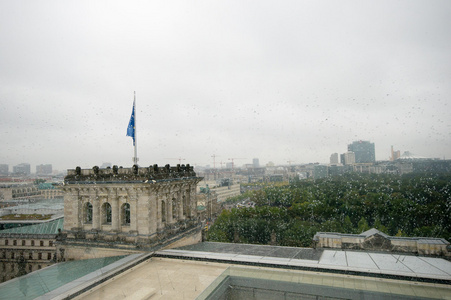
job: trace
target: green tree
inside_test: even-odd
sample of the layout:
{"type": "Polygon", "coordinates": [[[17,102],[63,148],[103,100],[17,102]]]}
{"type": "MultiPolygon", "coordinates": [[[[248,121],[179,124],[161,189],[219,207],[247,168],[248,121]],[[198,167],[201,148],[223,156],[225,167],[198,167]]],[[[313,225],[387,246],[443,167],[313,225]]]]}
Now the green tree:
{"type": "Polygon", "coordinates": [[[342,230],[343,233],[354,233],[354,229],[353,225],[349,216],[346,216],[343,223],[342,230]]]}
{"type": "Polygon", "coordinates": [[[358,223],[357,233],[361,233],[370,229],[369,225],[368,224],[368,223],[364,217],[362,217],[358,223]]]}

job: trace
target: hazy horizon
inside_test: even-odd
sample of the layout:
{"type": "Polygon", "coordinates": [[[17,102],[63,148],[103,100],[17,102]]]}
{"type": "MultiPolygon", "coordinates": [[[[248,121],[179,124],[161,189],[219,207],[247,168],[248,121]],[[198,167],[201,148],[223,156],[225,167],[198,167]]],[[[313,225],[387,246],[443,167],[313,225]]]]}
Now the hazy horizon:
{"type": "Polygon", "coordinates": [[[132,139],[126,135],[135,90],[137,98],[138,157],[140,166],[172,164],[185,163],[201,166],[212,165],[215,154],[217,167],[234,157],[236,166],[251,162],[258,157],[262,166],[271,161],[277,164],[328,163],[331,153],[344,153],[352,141],[367,140],[375,144],[377,160],[389,160],[391,145],[396,150],[409,151],[419,156],[442,159],[451,157],[451,120],[449,116],[451,93],[451,1],[322,1],[260,1],[256,3],[237,1],[218,2],[78,1],[1,1],[0,6],[0,100],[0,123],[3,131],[0,147],[0,164],[16,165],[30,162],[32,173],[38,164],[52,164],[54,169],[62,171],[80,166],[87,169],[105,162],[126,167],[132,166],[133,148],[132,139]]]}

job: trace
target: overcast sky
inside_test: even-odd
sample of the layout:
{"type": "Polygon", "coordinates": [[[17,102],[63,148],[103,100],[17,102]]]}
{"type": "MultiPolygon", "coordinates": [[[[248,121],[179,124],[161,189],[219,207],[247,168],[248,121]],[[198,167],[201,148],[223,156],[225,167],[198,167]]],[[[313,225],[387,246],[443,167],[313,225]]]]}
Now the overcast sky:
{"type": "Polygon", "coordinates": [[[64,170],[78,166],[87,168],[107,162],[128,167],[132,165],[133,149],[132,139],[126,135],[135,90],[137,97],[138,158],[141,166],[181,162],[201,166],[213,163],[212,155],[216,155],[216,167],[236,157],[235,164],[251,163],[254,156],[263,164],[272,161],[277,164],[319,162],[328,164],[331,153],[346,153],[348,144],[356,140],[368,140],[375,143],[377,160],[389,159],[391,144],[396,150],[409,151],[420,156],[451,159],[451,1],[229,1],[0,1],[0,162],[12,166],[24,162],[30,163],[34,173],[36,164],[52,163],[54,169],[64,170]]]}

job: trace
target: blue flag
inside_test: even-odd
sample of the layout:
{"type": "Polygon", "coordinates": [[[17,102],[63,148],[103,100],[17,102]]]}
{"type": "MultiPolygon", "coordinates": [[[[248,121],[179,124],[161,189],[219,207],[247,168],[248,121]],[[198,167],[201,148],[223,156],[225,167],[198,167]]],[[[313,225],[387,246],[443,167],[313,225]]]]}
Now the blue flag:
{"type": "Polygon", "coordinates": [[[126,136],[129,136],[133,138],[133,145],[135,145],[135,102],[134,100],[133,107],[131,117],[128,125],[127,132],[126,136]]]}

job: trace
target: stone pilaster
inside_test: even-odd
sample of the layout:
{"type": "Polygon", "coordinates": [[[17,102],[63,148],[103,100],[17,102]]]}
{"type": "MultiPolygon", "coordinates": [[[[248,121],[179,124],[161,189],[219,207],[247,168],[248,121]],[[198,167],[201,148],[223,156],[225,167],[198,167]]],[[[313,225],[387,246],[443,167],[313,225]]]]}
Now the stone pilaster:
{"type": "Polygon", "coordinates": [[[192,214],[191,197],[191,188],[189,185],[188,187],[185,194],[186,206],[186,212],[185,214],[187,218],[191,218],[192,214]]]}
{"type": "Polygon", "coordinates": [[[131,189],[127,189],[127,194],[129,199],[130,207],[130,231],[133,232],[138,232],[138,201],[136,193],[131,189]]]}
{"type": "Polygon", "coordinates": [[[73,228],[81,227],[80,226],[78,222],[79,217],[78,216],[78,201],[79,203],[78,197],[79,193],[77,188],[65,188],[64,201],[64,216],[65,214],[64,223],[64,229],[70,230],[73,228]]]}
{"type": "Polygon", "coordinates": [[[196,190],[194,185],[190,184],[190,199],[191,213],[191,217],[195,219],[196,217],[197,219],[197,207],[196,190]]]}
{"type": "Polygon", "coordinates": [[[152,189],[150,189],[150,193],[148,198],[149,208],[149,234],[153,234],[157,232],[158,224],[158,207],[157,203],[158,199],[156,192],[156,190],[152,189]]]}
{"type": "Polygon", "coordinates": [[[100,221],[101,216],[100,211],[100,203],[99,198],[97,195],[92,201],[93,208],[92,225],[92,229],[95,230],[100,230],[100,226],[101,220],[100,221]]]}
{"type": "Polygon", "coordinates": [[[183,209],[183,200],[182,193],[183,195],[182,188],[183,188],[182,186],[177,194],[178,210],[178,217],[179,221],[180,221],[184,220],[183,209]]]}
{"type": "Polygon", "coordinates": [[[148,194],[146,189],[139,188],[137,191],[137,205],[138,207],[136,215],[137,215],[137,229],[139,233],[139,234],[143,234],[145,235],[149,234],[149,200],[148,194]]]}
{"type": "Polygon", "coordinates": [[[167,205],[166,206],[167,222],[168,224],[172,224],[173,223],[172,208],[172,198],[170,193],[167,193],[165,196],[167,205]]]}
{"type": "Polygon", "coordinates": [[[119,200],[115,192],[111,188],[109,195],[109,202],[111,203],[112,211],[112,231],[118,232],[120,228],[120,213],[119,200]]]}

